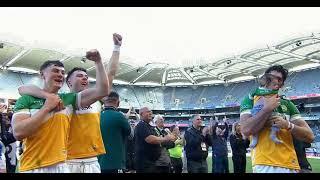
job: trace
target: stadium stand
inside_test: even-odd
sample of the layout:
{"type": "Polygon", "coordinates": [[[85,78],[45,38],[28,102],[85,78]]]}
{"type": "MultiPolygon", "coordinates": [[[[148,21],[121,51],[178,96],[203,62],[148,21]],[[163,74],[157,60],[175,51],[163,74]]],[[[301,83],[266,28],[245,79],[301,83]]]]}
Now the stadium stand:
{"type": "MultiPolygon", "coordinates": [[[[248,94],[253,88],[257,87],[257,83],[254,79],[249,81],[234,83],[227,85],[220,85],[189,87],[145,87],[130,85],[116,85],[112,87],[120,94],[121,102],[120,107],[125,109],[131,106],[137,109],[143,106],[148,106],[152,109],[157,110],[165,110],[163,112],[167,120],[165,123],[169,125],[178,123],[186,127],[190,124],[189,120],[190,114],[197,114],[195,113],[207,114],[207,116],[203,116],[206,125],[209,123],[209,117],[214,115],[218,111],[217,108],[238,106],[244,96],[248,94]],[[212,112],[201,111],[201,109],[216,109],[212,112]],[[189,111],[194,109],[200,109],[200,112],[189,111]],[[179,109],[183,111],[171,111],[174,109],[179,109]]],[[[289,76],[283,92],[288,97],[293,97],[304,96],[308,94],[318,94],[320,91],[320,79],[313,77],[318,77],[320,73],[320,69],[312,69],[299,72],[294,72],[289,76]],[[311,86],[305,86],[305,84],[311,84],[311,86]]],[[[19,73],[2,70],[0,73],[0,78],[1,96],[9,98],[16,99],[19,95],[17,90],[20,85],[27,84],[42,85],[38,74],[19,73]]],[[[316,145],[320,143],[320,111],[316,108],[309,108],[310,111],[302,112],[302,116],[306,119],[316,136],[313,146],[320,152],[320,145],[316,145]]],[[[239,114],[234,116],[228,116],[230,124],[238,120],[239,114]]],[[[65,84],[61,91],[62,92],[68,92],[68,88],[65,84]]],[[[218,112],[228,112],[228,109],[223,109],[218,112]]]]}

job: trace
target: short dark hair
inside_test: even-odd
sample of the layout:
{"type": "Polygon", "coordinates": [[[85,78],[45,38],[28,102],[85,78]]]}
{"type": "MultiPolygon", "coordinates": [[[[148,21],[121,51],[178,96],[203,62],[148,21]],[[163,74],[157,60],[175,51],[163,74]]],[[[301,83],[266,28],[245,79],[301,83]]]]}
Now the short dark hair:
{"type": "Polygon", "coordinates": [[[86,73],[87,73],[87,70],[83,68],[79,67],[74,67],[73,69],[69,71],[66,78],[66,82],[67,82],[71,75],[76,71],[82,71],[86,73]]]}
{"type": "Polygon", "coordinates": [[[113,91],[111,91],[106,98],[106,100],[104,101],[108,102],[112,102],[118,100],[119,100],[119,94],[117,92],[113,91]]]}
{"type": "Polygon", "coordinates": [[[58,60],[47,60],[49,61],[45,61],[40,67],[40,73],[42,71],[51,65],[54,65],[60,67],[64,67],[63,63],[58,60]]]}
{"type": "Polygon", "coordinates": [[[265,72],[265,74],[270,73],[272,71],[276,71],[281,73],[282,75],[283,81],[284,83],[288,75],[288,70],[286,69],[281,65],[276,65],[269,67],[265,72]]]}

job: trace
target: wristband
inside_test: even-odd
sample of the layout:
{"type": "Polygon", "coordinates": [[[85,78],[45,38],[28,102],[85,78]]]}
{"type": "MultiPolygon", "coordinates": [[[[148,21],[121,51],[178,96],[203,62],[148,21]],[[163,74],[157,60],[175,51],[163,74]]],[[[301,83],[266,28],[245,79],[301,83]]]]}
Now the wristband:
{"type": "Polygon", "coordinates": [[[122,46],[118,45],[114,45],[114,47],[113,51],[116,52],[120,52],[120,47],[122,46]]]}

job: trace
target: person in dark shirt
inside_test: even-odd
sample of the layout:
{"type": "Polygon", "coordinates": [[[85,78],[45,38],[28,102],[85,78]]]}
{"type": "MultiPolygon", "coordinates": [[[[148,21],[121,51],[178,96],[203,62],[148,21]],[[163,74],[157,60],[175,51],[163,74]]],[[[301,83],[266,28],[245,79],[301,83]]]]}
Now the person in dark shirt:
{"type": "Polygon", "coordinates": [[[105,109],[101,114],[100,121],[100,125],[101,133],[104,145],[107,151],[107,153],[98,156],[98,161],[100,165],[102,173],[116,173],[121,172],[125,169],[126,163],[126,154],[125,141],[127,137],[131,134],[131,128],[129,124],[128,120],[123,113],[117,111],[117,109],[120,103],[119,96],[117,92],[113,91],[104,99],[105,109]]]}
{"type": "MultiPolygon", "coordinates": [[[[294,146],[298,160],[300,168],[299,174],[300,173],[312,173],[312,168],[306,157],[306,155],[305,148],[309,148],[311,147],[311,143],[307,143],[299,140],[295,138],[292,136],[294,146]]],[[[297,107],[300,112],[305,112],[305,108],[304,103],[302,103],[297,106],[297,107]]]]}
{"type": "Polygon", "coordinates": [[[246,171],[246,150],[249,146],[250,142],[248,139],[249,138],[244,137],[240,131],[240,126],[239,122],[235,122],[232,127],[232,133],[230,136],[230,143],[232,150],[232,157],[234,173],[245,173],[246,171]]]}
{"type": "MultiPolygon", "coordinates": [[[[134,134],[132,137],[130,136],[127,137],[126,144],[126,151],[127,149],[126,156],[126,173],[134,173],[135,171],[135,156],[134,145],[135,143],[134,138],[134,134]]],[[[135,128],[135,122],[136,121],[132,120],[130,122],[131,129],[134,130],[135,128]]]]}
{"type": "Polygon", "coordinates": [[[157,136],[154,127],[149,124],[152,119],[152,112],[149,108],[145,107],[144,107],[139,110],[139,112],[141,121],[138,123],[136,127],[134,132],[135,142],[136,164],[136,172],[139,173],[157,173],[155,161],[160,157],[161,153],[161,149],[160,144],[170,141],[175,141],[176,137],[170,134],[163,137],[161,136],[157,136]]]}
{"type": "Polygon", "coordinates": [[[3,143],[5,147],[6,168],[6,172],[9,173],[15,173],[15,171],[17,163],[16,150],[16,140],[13,135],[11,124],[12,114],[12,112],[8,112],[6,116],[3,112],[5,110],[2,108],[0,108],[0,118],[1,128],[0,139],[3,143]]]}
{"type": "Polygon", "coordinates": [[[305,148],[309,148],[311,147],[311,143],[307,143],[302,141],[300,141],[293,137],[293,142],[295,149],[299,164],[300,168],[299,174],[300,173],[312,173],[312,168],[310,164],[307,159],[306,155],[305,148]]]}
{"type": "Polygon", "coordinates": [[[218,121],[216,121],[216,122],[212,129],[212,148],[214,159],[214,172],[217,173],[229,173],[228,156],[227,142],[229,131],[229,130],[226,117],[224,117],[223,121],[225,122],[223,123],[218,123],[218,121]]]}
{"type": "Polygon", "coordinates": [[[200,115],[196,114],[197,115],[192,115],[191,119],[192,123],[192,126],[186,130],[184,137],[185,139],[185,149],[187,161],[187,167],[188,173],[208,173],[207,159],[208,153],[208,147],[211,146],[211,141],[208,128],[205,128],[201,129],[202,123],[202,119],[200,115]]]}
{"type": "MultiPolygon", "coordinates": [[[[16,142],[16,140],[13,135],[12,131],[11,122],[12,116],[12,112],[9,112],[6,116],[0,112],[0,116],[1,130],[0,137],[5,146],[6,146],[12,143],[16,142]]],[[[1,112],[1,107],[0,110],[1,112]]]]}

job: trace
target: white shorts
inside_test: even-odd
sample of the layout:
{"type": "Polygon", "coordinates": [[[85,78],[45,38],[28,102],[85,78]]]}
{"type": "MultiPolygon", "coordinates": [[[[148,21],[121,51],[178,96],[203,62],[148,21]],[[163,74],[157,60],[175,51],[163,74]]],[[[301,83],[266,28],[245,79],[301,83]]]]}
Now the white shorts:
{"type": "Polygon", "coordinates": [[[67,164],[69,169],[71,173],[101,173],[100,165],[99,165],[97,157],[91,157],[93,158],[77,159],[67,160],[67,164]]]}
{"type": "Polygon", "coordinates": [[[19,172],[22,173],[70,173],[70,172],[66,163],[65,162],[61,162],[63,163],[60,163],[53,165],[45,167],[35,169],[26,171],[19,172]]]}
{"type": "Polygon", "coordinates": [[[290,169],[286,168],[273,166],[259,165],[254,165],[256,166],[252,167],[253,173],[298,173],[298,171],[294,169],[290,169]]]}

